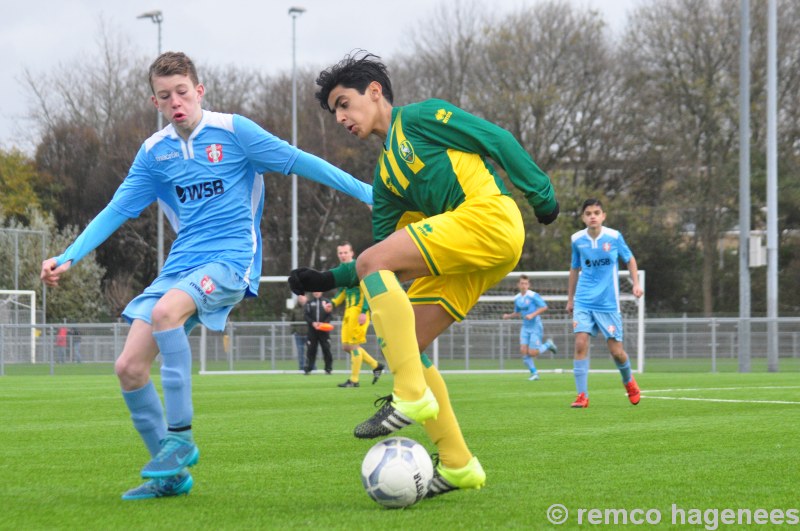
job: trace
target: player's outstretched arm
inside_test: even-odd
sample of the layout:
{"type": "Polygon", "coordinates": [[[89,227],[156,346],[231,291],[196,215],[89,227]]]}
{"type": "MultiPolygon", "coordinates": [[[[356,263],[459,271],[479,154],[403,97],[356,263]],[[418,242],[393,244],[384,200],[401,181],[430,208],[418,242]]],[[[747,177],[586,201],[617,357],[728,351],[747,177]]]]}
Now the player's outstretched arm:
{"type": "Polygon", "coordinates": [[[319,271],[306,267],[302,267],[297,269],[292,270],[287,280],[291,290],[294,294],[299,295],[309,292],[313,292],[318,291],[322,292],[327,291],[335,287],[333,276],[330,271],[319,271]]]}
{"type": "Polygon", "coordinates": [[[512,133],[496,124],[480,118],[450,104],[436,100],[430,100],[429,105],[441,106],[452,115],[452,119],[446,121],[448,127],[444,127],[439,123],[438,112],[420,112],[418,119],[431,124],[430,134],[434,140],[445,146],[453,147],[462,151],[487,155],[499,164],[506,172],[513,185],[523,192],[528,202],[533,208],[540,223],[549,224],[555,221],[559,212],[558,202],[549,177],[534,162],[512,133]]]}
{"type": "Polygon", "coordinates": [[[553,209],[547,214],[540,214],[539,211],[536,211],[537,220],[540,224],[548,225],[554,222],[557,218],[560,212],[559,204],[558,201],[555,201],[555,205],[553,209]]]}
{"type": "Polygon", "coordinates": [[[373,205],[372,186],[362,182],[337,167],[314,155],[301,151],[292,167],[292,172],[309,179],[331,187],[343,192],[369,205],[373,205]]]}
{"type": "Polygon", "coordinates": [[[318,271],[310,268],[304,267],[292,270],[287,280],[293,293],[299,294],[310,291],[327,291],[337,287],[353,287],[358,285],[359,281],[356,271],[356,261],[344,263],[328,271],[318,271]]]}
{"type": "Polygon", "coordinates": [[[49,287],[57,287],[60,276],[80,260],[102,243],[129,218],[118,212],[110,206],[106,206],[87,226],[84,230],[66,250],[62,255],[43,261],[40,276],[41,280],[49,287]]]}
{"type": "Polygon", "coordinates": [[[49,287],[57,287],[61,275],[69,269],[71,265],[71,261],[68,261],[60,265],[55,257],[54,257],[43,260],[40,275],[40,279],[49,287]]]}

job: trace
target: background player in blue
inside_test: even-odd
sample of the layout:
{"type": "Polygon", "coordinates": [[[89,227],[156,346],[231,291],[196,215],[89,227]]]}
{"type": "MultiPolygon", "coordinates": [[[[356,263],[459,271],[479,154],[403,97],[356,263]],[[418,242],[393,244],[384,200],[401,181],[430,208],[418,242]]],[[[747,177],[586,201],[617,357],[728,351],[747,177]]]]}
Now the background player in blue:
{"type": "Polygon", "coordinates": [[[596,199],[588,199],[582,204],[581,217],[587,228],[572,235],[572,259],[570,271],[567,311],[574,313],[573,322],[575,341],[574,374],[578,395],[571,407],[576,408],[588,408],[589,335],[595,336],[600,329],[606,338],[609,351],[621,374],[630,402],[636,406],[641,398],[639,388],[632,375],[628,356],[623,348],[623,327],[619,304],[618,265],[620,259],[627,264],[633,284],[633,294],[639,298],[644,293],[639,284],[637,262],[620,232],[603,226],[606,216],[600,201],[596,199]]]}
{"type": "Polygon", "coordinates": [[[49,286],[56,286],[61,275],[111,235],[125,220],[136,217],[157,199],[178,235],[160,274],[142,294],[132,300],[122,314],[132,324],[115,369],[131,419],[152,457],[140,472],[147,482],[123,494],[123,499],[138,499],[187,494],[194,482],[186,467],[196,464],[200,453],[192,438],[191,352],[187,334],[199,322],[214,330],[222,331],[231,308],[246,296],[256,296],[262,263],[259,225],[264,199],[262,172],[296,173],[336,188],[371,205],[372,188],[315,156],[307,154],[274,136],[242,116],[203,111],[201,104],[205,89],[199,81],[193,62],[183,53],[167,52],[158,57],[148,70],[153,102],[170,124],[143,142],[126,178],[109,203],[62,255],[43,261],[41,279],[49,286]],[[163,361],[161,369],[164,408],[149,376],[151,365],[160,351],[163,361]]]}
{"type": "Polygon", "coordinates": [[[557,349],[551,338],[542,344],[543,328],[541,316],[548,308],[547,304],[539,294],[530,290],[530,281],[528,275],[520,275],[518,283],[519,292],[514,298],[514,313],[503,314],[503,319],[522,318],[522,326],[520,330],[520,351],[523,361],[531,373],[529,380],[538,380],[539,376],[533,359],[548,349],[557,354],[557,349]]]}

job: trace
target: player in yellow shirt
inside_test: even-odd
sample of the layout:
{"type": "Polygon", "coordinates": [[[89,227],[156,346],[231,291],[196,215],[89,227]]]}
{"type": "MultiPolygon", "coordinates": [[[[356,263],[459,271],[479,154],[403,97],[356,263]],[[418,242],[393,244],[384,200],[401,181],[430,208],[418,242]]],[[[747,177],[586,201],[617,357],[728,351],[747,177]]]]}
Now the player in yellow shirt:
{"type": "Polygon", "coordinates": [[[550,180],[510,132],[442,100],[433,99],[398,107],[393,106],[393,92],[386,66],[373,54],[358,52],[319,74],[317,99],[349,133],[363,140],[375,134],[383,143],[374,174],[372,219],[375,244],[361,253],[353,267],[352,261],[325,272],[302,268],[292,271],[288,281],[294,292],[360,285],[369,305],[376,334],[394,378],[393,392],[373,416],[354,428],[357,438],[373,438],[388,435],[414,422],[421,423],[440,454],[429,489],[428,497],[459,489],[481,488],[487,479],[481,465],[466,445],[449,399],[446,382],[423,350],[454,322],[462,320],[486,290],[512,271],[520,259],[525,236],[522,214],[490,159],[506,172],[511,182],[522,191],[542,224],[554,222],[560,210],[550,180]],[[406,293],[399,283],[414,280],[406,293]]]}
{"type": "MultiPolygon", "coordinates": [[[[370,323],[369,308],[359,285],[354,287],[341,287],[332,300],[334,307],[346,302],[341,332],[341,338],[343,350],[351,354],[351,375],[348,380],[337,386],[345,388],[360,386],[359,379],[362,362],[366,362],[372,369],[374,384],[378,381],[385,367],[373,358],[362,346],[366,341],[366,333],[370,323]]],[[[337,256],[342,264],[353,262],[355,256],[352,244],[346,241],[337,246],[337,256]]]]}

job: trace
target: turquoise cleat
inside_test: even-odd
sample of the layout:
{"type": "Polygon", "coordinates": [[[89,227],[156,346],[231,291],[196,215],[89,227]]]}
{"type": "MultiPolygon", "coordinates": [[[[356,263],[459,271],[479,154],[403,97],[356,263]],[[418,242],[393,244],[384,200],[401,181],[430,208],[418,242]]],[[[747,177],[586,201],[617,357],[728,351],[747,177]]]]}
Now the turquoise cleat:
{"type": "Polygon", "coordinates": [[[194,466],[199,461],[199,450],[193,441],[184,439],[183,437],[173,434],[168,434],[165,438],[161,440],[161,450],[149,463],[145,465],[141,472],[141,476],[145,478],[166,478],[178,475],[186,467],[194,466]]]}
{"type": "Polygon", "coordinates": [[[193,487],[193,479],[191,475],[187,470],[183,470],[178,474],[170,477],[153,479],[146,482],[141,485],[126,492],[122,496],[122,500],[138,500],[172,496],[187,495],[193,487]]]}

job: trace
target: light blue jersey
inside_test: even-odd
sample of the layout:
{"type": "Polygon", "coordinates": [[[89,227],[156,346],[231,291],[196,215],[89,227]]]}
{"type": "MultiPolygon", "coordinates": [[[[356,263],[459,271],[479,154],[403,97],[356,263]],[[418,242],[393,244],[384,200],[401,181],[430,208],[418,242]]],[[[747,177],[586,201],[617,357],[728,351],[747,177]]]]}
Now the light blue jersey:
{"type": "Polygon", "coordinates": [[[600,234],[595,240],[590,237],[586,228],[572,235],[572,257],[571,268],[581,270],[574,298],[574,310],[587,310],[605,312],[620,312],[619,298],[618,267],[620,258],[626,265],[633,256],[621,233],[613,229],[602,227],[600,234]]]}
{"type": "Polygon", "coordinates": [[[520,314],[522,319],[523,327],[527,329],[536,329],[541,331],[543,328],[541,316],[539,315],[532,319],[527,319],[526,317],[541,308],[546,308],[547,304],[539,294],[529,289],[524,295],[519,293],[515,296],[514,303],[514,312],[520,314]]]}
{"type": "Polygon", "coordinates": [[[147,139],[141,147],[126,177],[102,215],[110,214],[109,223],[92,223],[60,260],[79,259],[102,241],[126,219],[138,217],[143,210],[157,199],[177,234],[161,274],[166,275],[182,272],[213,262],[228,264],[247,283],[249,296],[257,293],[262,261],[260,221],[264,204],[264,185],[262,172],[297,173],[349,194],[367,203],[372,203],[371,187],[342,171],[272,135],[247,118],[237,115],[203,111],[203,116],[188,141],[181,138],[171,124],[147,139]]]}

